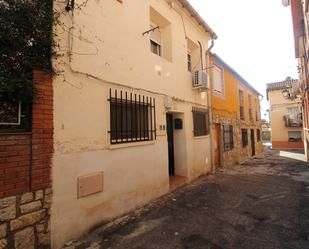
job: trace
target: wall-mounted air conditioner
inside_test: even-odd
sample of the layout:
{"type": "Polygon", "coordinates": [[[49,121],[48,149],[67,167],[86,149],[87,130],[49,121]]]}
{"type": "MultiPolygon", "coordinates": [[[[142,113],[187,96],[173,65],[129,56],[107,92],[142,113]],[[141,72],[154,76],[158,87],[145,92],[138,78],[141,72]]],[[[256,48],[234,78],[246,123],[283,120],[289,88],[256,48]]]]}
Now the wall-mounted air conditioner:
{"type": "Polygon", "coordinates": [[[209,88],[209,84],[208,77],[206,70],[198,70],[193,73],[192,82],[193,89],[194,88],[198,88],[207,89],[209,88]]]}

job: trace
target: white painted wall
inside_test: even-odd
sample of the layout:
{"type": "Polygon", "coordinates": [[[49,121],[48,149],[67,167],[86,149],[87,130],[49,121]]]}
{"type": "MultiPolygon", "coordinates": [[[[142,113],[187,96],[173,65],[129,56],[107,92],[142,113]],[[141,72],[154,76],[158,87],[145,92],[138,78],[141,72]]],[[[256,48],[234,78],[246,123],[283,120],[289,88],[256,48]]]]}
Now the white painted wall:
{"type": "MultiPolygon", "coordinates": [[[[206,106],[207,100],[204,94],[191,89],[191,74],[187,70],[187,44],[186,35],[194,42],[200,41],[205,54],[210,36],[179,6],[175,5],[179,14],[163,0],[133,0],[120,2],[116,0],[105,1],[99,0],[88,2],[80,11],[76,10],[73,15],[64,11],[65,5],[64,1],[55,1],[55,9],[63,13],[60,18],[61,26],[55,27],[58,42],[63,56],[56,58],[53,64],[62,71],[54,78],[54,143],[55,151],[53,161],[53,201],[51,218],[52,240],[52,247],[58,249],[68,240],[77,238],[94,226],[126,213],[169,191],[167,144],[166,130],[159,130],[160,125],[166,125],[166,111],[177,113],[184,118],[184,128],[181,132],[175,131],[175,143],[176,173],[187,177],[191,180],[210,170],[209,137],[193,138],[192,106],[206,106]],[[110,88],[144,95],[156,98],[156,111],[157,137],[156,141],[119,145],[110,145],[109,134],[109,104],[108,100],[110,88]],[[171,23],[172,41],[171,39],[172,61],[167,60],[150,52],[149,36],[141,34],[150,28],[150,5],[171,23]],[[104,191],[77,200],[77,177],[100,171],[104,172],[104,191]],[[173,105],[171,109],[165,109],[165,96],[173,97],[173,105]],[[186,34],[184,32],[183,24],[179,12],[183,15],[186,34]]],[[[83,0],[76,0],[76,5],[81,4],[83,0]]]]}

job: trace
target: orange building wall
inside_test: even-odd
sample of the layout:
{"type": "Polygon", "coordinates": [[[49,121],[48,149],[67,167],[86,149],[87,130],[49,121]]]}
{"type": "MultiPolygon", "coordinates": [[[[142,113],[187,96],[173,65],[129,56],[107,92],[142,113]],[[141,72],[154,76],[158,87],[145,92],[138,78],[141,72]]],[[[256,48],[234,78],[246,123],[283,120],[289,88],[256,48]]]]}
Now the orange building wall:
{"type": "MultiPolygon", "coordinates": [[[[257,94],[246,86],[238,79],[228,70],[211,56],[211,62],[216,65],[223,69],[223,77],[225,89],[225,97],[218,96],[213,93],[213,84],[210,84],[211,94],[212,111],[214,116],[218,115],[226,117],[235,118],[239,118],[238,89],[244,89],[245,120],[249,119],[248,95],[250,93],[252,96],[252,108],[253,118],[255,122],[255,98],[259,99],[258,98],[257,94]]],[[[211,82],[213,82],[212,73],[210,73],[211,82]]],[[[259,121],[261,118],[259,116],[259,121]]],[[[259,100],[258,103],[259,105],[259,100]]]]}

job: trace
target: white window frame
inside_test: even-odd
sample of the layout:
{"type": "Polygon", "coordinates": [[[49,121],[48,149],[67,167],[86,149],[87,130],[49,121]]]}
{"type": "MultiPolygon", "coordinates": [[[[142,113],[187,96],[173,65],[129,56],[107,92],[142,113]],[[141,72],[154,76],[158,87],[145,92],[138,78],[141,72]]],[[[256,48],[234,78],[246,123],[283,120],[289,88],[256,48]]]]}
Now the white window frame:
{"type": "Polygon", "coordinates": [[[225,94],[225,87],[223,73],[223,68],[215,64],[213,64],[212,76],[213,80],[213,91],[215,95],[220,96],[224,96],[225,94]],[[221,85],[220,89],[217,87],[221,85]],[[215,74],[218,73],[218,75],[215,74]]]}

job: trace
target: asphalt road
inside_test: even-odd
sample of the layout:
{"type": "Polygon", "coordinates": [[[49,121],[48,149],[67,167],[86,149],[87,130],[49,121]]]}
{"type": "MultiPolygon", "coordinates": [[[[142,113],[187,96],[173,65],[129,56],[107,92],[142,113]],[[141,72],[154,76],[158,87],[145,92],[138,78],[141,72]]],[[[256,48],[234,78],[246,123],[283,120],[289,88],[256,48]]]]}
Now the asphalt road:
{"type": "Polygon", "coordinates": [[[241,165],[237,165],[228,169],[220,169],[216,174],[203,177],[192,183],[170,194],[123,218],[106,225],[99,227],[80,240],[68,243],[66,249],[83,249],[87,248],[96,249],[102,248],[121,249],[234,249],[309,249],[309,169],[308,164],[299,160],[302,156],[292,153],[283,153],[267,150],[264,154],[260,155],[241,165]],[[294,157],[298,159],[292,159],[287,157],[294,157]]]}

